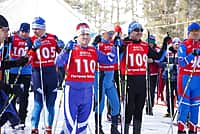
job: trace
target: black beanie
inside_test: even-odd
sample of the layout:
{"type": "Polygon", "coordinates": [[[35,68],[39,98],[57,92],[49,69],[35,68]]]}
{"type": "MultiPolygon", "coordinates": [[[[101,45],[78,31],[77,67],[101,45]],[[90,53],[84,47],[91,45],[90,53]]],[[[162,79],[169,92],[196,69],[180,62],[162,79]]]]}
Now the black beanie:
{"type": "Polygon", "coordinates": [[[0,15],[0,27],[9,27],[8,22],[4,16],[0,15]]]}

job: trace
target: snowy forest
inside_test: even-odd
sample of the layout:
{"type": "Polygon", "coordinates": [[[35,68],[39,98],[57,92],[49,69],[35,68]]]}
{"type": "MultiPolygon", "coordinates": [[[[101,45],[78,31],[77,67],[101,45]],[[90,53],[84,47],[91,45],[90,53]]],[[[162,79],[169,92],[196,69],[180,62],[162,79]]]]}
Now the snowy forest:
{"type": "Polygon", "coordinates": [[[198,0],[140,0],[108,0],[110,1],[104,0],[85,0],[81,1],[77,0],[65,0],[71,7],[79,12],[84,15],[87,20],[92,23],[98,28],[105,22],[111,22],[117,24],[124,25],[124,24],[133,20],[140,21],[145,28],[149,28],[152,33],[156,35],[158,40],[164,36],[168,31],[172,37],[177,36],[183,39],[187,37],[186,29],[189,23],[195,21],[200,23],[200,1],[198,0]]]}

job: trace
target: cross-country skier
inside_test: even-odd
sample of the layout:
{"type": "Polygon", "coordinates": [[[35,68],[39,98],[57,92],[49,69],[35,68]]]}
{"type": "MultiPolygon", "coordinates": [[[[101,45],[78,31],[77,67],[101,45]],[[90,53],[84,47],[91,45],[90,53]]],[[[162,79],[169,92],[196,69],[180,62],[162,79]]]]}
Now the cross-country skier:
{"type": "Polygon", "coordinates": [[[169,48],[162,63],[163,63],[164,71],[162,74],[163,79],[165,80],[166,88],[166,93],[167,109],[167,113],[163,116],[165,117],[169,117],[174,115],[174,100],[175,96],[177,96],[177,70],[178,61],[177,52],[178,46],[181,42],[181,41],[178,37],[174,37],[172,41],[172,45],[169,48]],[[169,85],[169,79],[170,81],[170,88],[169,85]],[[169,75],[171,76],[168,76],[168,72],[169,70],[169,75]]]}
{"type": "Polygon", "coordinates": [[[199,84],[200,78],[200,30],[200,24],[198,23],[192,22],[188,27],[188,39],[187,39],[182,43],[180,45],[178,49],[178,59],[179,67],[178,72],[179,70],[178,77],[178,93],[179,97],[178,118],[178,134],[186,134],[185,128],[185,124],[189,113],[189,134],[197,134],[197,126],[199,114],[200,100],[200,88],[199,84]]]}
{"type": "MultiPolygon", "coordinates": [[[[158,63],[152,62],[154,63],[149,63],[150,82],[149,80],[150,83],[149,86],[150,84],[149,90],[150,88],[150,95],[151,99],[148,99],[152,102],[147,102],[146,107],[146,114],[151,115],[153,115],[154,100],[155,96],[155,91],[157,84],[159,70],[159,66],[158,63]]],[[[146,39],[146,43],[147,41],[150,48],[151,47],[155,52],[159,52],[160,50],[161,49],[157,46],[155,36],[151,35],[150,34],[149,38],[146,39]]]]}
{"type": "MultiPolygon", "coordinates": [[[[113,134],[119,134],[119,131],[117,130],[118,118],[120,107],[119,100],[116,87],[115,88],[114,81],[114,71],[115,67],[113,63],[113,65],[107,65],[100,63],[99,66],[99,70],[100,72],[97,71],[95,74],[94,92],[95,98],[95,134],[104,134],[103,130],[102,129],[102,123],[101,125],[102,119],[102,115],[105,103],[105,96],[107,96],[111,109],[111,121],[112,119],[111,132],[113,134]],[[98,104],[98,99],[99,101],[99,107],[98,104]],[[98,96],[98,92],[99,94],[99,99],[98,96]]],[[[112,40],[114,33],[114,25],[110,23],[104,23],[101,28],[101,41],[94,45],[96,45],[100,51],[106,54],[110,53],[113,45],[112,40]]]]}
{"type": "MultiPolygon", "coordinates": [[[[118,72],[118,63],[115,63],[114,66],[115,66],[114,75],[114,84],[117,90],[117,92],[119,100],[120,100],[120,95],[121,97],[120,91],[121,93],[120,89],[119,85],[120,87],[121,85],[119,80],[122,78],[119,78],[119,75],[120,67],[118,72]]],[[[115,33],[113,37],[115,37],[119,36],[121,39],[122,33],[122,27],[121,29],[120,25],[116,24],[118,25],[115,25],[114,30],[115,28],[115,33]]],[[[109,104],[110,103],[107,103],[108,107],[107,114],[107,118],[110,122],[111,120],[111,108],[109,104]]],[[[120,122],[121,118],[120,113],[118,116],[118,122],[120,122]]],[[[121,52],[119,57],[120,59],[121,54],[121,52]]],[[[120,50],[122,49],[121,47],[120,50]]]]}
{"type": "Polygon", "coordinates": [[[43,119],[47,122],[46,126],[46,132],[47,134],[51,134],[55,111],[54,108],[55,102],[57,95],[57,76],[56,67],[54,61],[56,57],[56,53],[61,51],[61,49],[60,48],[64,46],[64,43],[60,40],[54,35],[46,32],[46,26],[45,21],[43,18],[39,17],[35,17],[33,22],[32,23],[32,29],[34,33],[34,35],[32,38],[33,45],[31,50],[28,52],[30,56],[29,57],[31,61],[32,67],[32,77],[34,96],[34,108],[32,112],[31,122],[32,124],[32,134],[37,134],[38,132],[38,126],[40,118],[40,114],[43,107],[46,107],[42,105],[46,105],[47,110],[48,111],[43,113],[47,114],[47,120],[43,119]]]}
{"type": "MultiPolygon", "coordinates": [[[[20,119],[20,124],[19,129],[24,130],[26,117],[27,116],[27,112],[29,92],[30,83],[32,71],[32,68],[30,64],[28,65],[23,67],[19,67],[11,68],[9,71],[9,82],[10,84],[19,83],[23,83],[24,85],[24,91],[22,95],[18,98],[19,100],[19,108],[18,112],[20,119]]],[[[29,36],[30,30],[30,24],[26,23],[22,23],[18,32],[17,32],[11,37],[10,48],[10,60],[15,60],[25,55],[26,55],[27,51],[31,49],[32,45],[32,42],[29,36]]],[[[16,103],[16,97],[13,101],[13,104],[15,107],[16,103]]]]}
{"type": "Polygon", "coordinates": [[[14,108],[12,104],[9,104],[9,98],[7,94],[5,93],[14,94],[17,96],[20,96],[23,92],[23,85],[15,84],[17,85],[9,84],[5,83],[4,74],[5,69],[9,69],[10,67],[23,66],[27,63],[28,59],[27,57],[22,57],[16,60],[11,61],[3,59],[6,52],[3,50],[5,50],[3,44],[4,46],[4,42],[8,35],[9,27],[8,22],[4,16],[0,15],[0,46],[1,44],[0,53],[0,134],[1,132],[1,127],[8,121],[10,121],[12,129],[13,128],[14,128],[18,125],[20,120],[19,119],[18,115],[14,108]],[[9,107],[6,107],[7,106],[9,107]]]}
{"type": "Polygon", "coordinates": [[[76,134],[86,134],[87,121],[92,109],[92,101],[95,72],[97,62],[104,64],[113,64],[116,60],[116,46],[112,47],[112,51],[106,55],[94,47],[92,46],[88,46],[91,38],[90,33],[90,29],[87,23],[81,23],[76,26],[77,43],[71,39],[62,51],[57,58],[56,62],[57,66],[63,66],[68,63],[69,67],[67,73],[66,83],[67,87],[65,88],[64,106],[64,118],[65,123],[63,127],[62,134],[71,134],[72,132],[76,132],[76,134]]]}
{"type": "Polygon", "coordinates": [[[128,37],[124,39],[125,47],[125,52],[121,62],[121,69],[123,76],[127,75],[127,97],[127,101],[125,113],[125,134],[129,134],[129,125],[132,119],[133,119],[133,133],[136,134],[140,134],[141,129],[142,119],[143,108],[145,103],[146,93],[146,73],[147,67],[146,69],[147,60],[148,56],[151,57],[148,61],[149,63],[154,62],[154,59],[159,59],[162,55],[165,50],[166,50],[168,42],[168,41],[172,39],[169,37],[165,37],[163,45],[159,53],[156,52],[149,47],[147,43],[142,41],[141,39],[143,31],[143,28],[141,24],[137,22],[133,21],[133,22],[129,24],[128,31],[128,37]],[[128,60],[125,60],[127,56],[128,60]],[[125,62],[128,61],[128,63],[125,62]]]}

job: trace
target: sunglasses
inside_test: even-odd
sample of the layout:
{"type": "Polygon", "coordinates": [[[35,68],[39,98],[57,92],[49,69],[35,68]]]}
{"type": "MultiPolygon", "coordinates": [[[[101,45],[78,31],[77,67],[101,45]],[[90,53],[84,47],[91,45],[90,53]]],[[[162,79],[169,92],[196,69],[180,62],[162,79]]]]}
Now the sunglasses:
{"type": "Polygon", "coordinates": [[[194,29],[193,29],[189,32],[200,32],[200,30],[194,29]]]}
{"type": "Polygon", "coordinates": [[[135,32],[143,32],[143,29],[135,28],[137,29],[132,30],[135,32]]]}
{"type": "Polygon", "coordinates": [[[113,31],[106,32],[110,35],[113,35],[114,33],[114,31],[113,31]]]}

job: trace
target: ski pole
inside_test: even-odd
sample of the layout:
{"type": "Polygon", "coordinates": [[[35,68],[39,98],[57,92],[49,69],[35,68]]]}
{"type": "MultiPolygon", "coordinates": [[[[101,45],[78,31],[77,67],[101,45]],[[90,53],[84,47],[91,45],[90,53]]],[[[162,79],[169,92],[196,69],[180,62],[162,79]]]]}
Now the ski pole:
{"type": "MultiPolygon", "coordinates": [[[[99,124],[100,120],[100,116],[99,118],[100,112],[100,90],[99,92],[100,88],[100,84],[99,86],[100,82],[100,66],[98,62],[97,64],[97,91],[98,89],[97,94],[97,125],[98,129],[97,127],[97,133],[99,134],[100,128],[100,122],[99,124]]],[[[97,45],[97,49],[99,50],[99,45],[97,45]]]]}
{"type": "Polygon", "coordinates": [[[173,134],[173,122],[172,118],[173,120],[172,115],[172,103],[171,96],[172,98],[171,94],[172,90],[171,92],[171,82],[170,78],[171,80],[170,75],[170,68],[169,61],[170,63],[169,58],[169,52],[167,55],[167,60],[168,64],[167,62],[168,72],[168,85],[169,95],[169,99],[168,97],[169,101],[170,105],[169,103],[170,107],[170,112],[171,122],[170,126],[171,130],[171,133],[173,134]]]}
{"type": "MultiPolygon", "coordinates": [[[[147,56],[146,65],[146,81],[147,95],[147,100],[146,98],[147,102],[147,114],[150,115],[150,111],[152,107],[151,97],[150,84],[150,72],[148,62],[148,58],[147,56]]],[[[150,32],[147,28],[148,36],[148,44],[149,48],[150,46],[149,43],[150,45],[149,39],[150,41],[150,32]]]]}
{"type": "MultiPolygon", "coordinates": [[[[4,105],[1,110],[0,115],[0,119],[2,116],[9,106],[14,98],[15,98],[15,95],[13,94],[11,94],[8,99],[4,104],[4,105]]],[[[16,84],[21,73],[22,67],[21,65],[18,70],[18,73],[13,84],[11,84],[12,88],[15,84],[16,86],[16,84]]],[[[22,89],[24,85],[22,84],[20,86],[22,89]]],[[[14,90],[13,88],[12,90],[14,90]]]]}
{"type": "MultiPolygon", "coordinates": [[[[57,124],[59,116],[60,111],[63,98],[64,94],[64,90],[66,89],[63,89],[61,95],[60,99],[59,104],[58,114],[57,115],[55,124],[54,129],[54,134],[55,134],[57,126],[57,124]]],[[[69,53],[69,55],[67,65],[65,71],[66,75],[65,76],[67,79],[67,74],[69,69],[69,65],[71,60],[71,57],[72,49],[69,53]]]]}
{"type": "MultiPolygon", "coordinates": [[[[121,80],[120,65],[120,49],[118,44],[117,49],[117,64],[118,78],[119,92],[120,96],[119,94],[120,98],[120,100],[121,100],[121,97],[123,97],[122,92],[121,84],[121,80]]],[[[124,123],[123,119],[123,116],[121,116],[121,133],[124,134],[125,121],[124,123]]],[[[120,38],[120,35],[121,29],[118,25],[118,27],[116,26],[115,30],[117,33],[117,37],[120,38]]],[[[122,109],[123,109],[123,102],[124,101],[120,101],[121,108],[122,109]]],[[[117,43],[120,44],[121,43],[119,39],[117,39],[117,43]]],[[[122,110],[119,110],[121,111],[121,115],[123,115],[122,110]]]]}
{"type": "Polygon", "coordinates": [[[40,51],[40,47],[37,52],[36,50],[38,56],[39,62],[40,66],[39,64],[40,70],[40,75],[41,87],[41,91],[42,97],[43,107],[44,108],[43,111],[44,116],[43,114],[44,126],[44,130],[46,126],[46,120],[45,115],[46,117],[45,112],[46,114],[45,109],[45,100],[44,91],[43,78],[43,72],[42,68],[43,70],[42,65],[42,61],[40,51]]]}
{"type": "Polygon", "coordinates": [[[128,71],[128,55],[129,57],[128,52],[129,54],[128,49],[128,44],[126,47],[126,53],[125,57],[126,55],[125,64],[125,69],[124,84],[124,89],[123,94],[121,91],[122,97],[121,112],[122,113],[121,118],[121,123],[122,129],[121,127],[122,134],[124,134],[125,122],[125,117],[126,103],[126,98],[127,92],[126,94],[127,90],[127,81],[128,77],[127,79],[128,71]]]}

